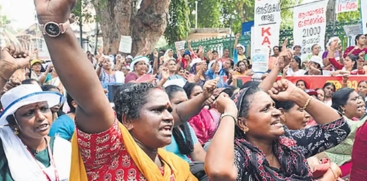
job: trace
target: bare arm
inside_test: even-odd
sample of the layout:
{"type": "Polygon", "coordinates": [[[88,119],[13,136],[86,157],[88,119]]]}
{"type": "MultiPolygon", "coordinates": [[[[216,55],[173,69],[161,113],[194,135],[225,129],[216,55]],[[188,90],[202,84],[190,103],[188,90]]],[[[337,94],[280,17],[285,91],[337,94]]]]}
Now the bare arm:
{"type": "Polygon", "coordinates": [[[183,123],[188,121],[192,116],[196,115],[200,112],[203,107],[204,103],[212,94],[217,85],[218,79],[218,78],[206,82],[203,89],[203,93],[195,97],[176,106],[172,113],[174,120],[175,126],[177,126],[183,123]]]}
{"type": "MultiPolygon", "coordinates": [[[[54,65],[63,84],[68,91],[78,104],[78,108],[76,114],[76,126],[83,131],[89,133],[96,133],[104,131],[111,127],[115,119],[113,111],[105,94],[99,81],[98,77],[88,59],[86,55],[81,48],[72,30],[68,29],[66,33],[56,38],[45,36],[45,40],[54,65]]],[[[39,17],[39,23],[44,23],[56,20],[39,17]]]]}
{"type": "MultiPolygon", "coordinates": [[[[235,157],[234,142],[235,126],[235,122],[232,117],[228,116],[224,116],[221,120],[218,128],[211,142],[208,150],[206,156],[204,164],[205,171],[212,181],[235,181],[237,177],[237,169],[234,163],[235,157]]],[[[237,111],[236,107],[231,99],[227,98],[223,98],[224,96],[222,93],[217,100],[217,107],[219,107],[218,104],[225,108],[217,108],[221,113],[226,113],[235,117],[237,117],[237,111]]]]}
{"type": "Polygon", "coordinates": [[[194,145],[194,149],[192,153],[190,155],[194,161],[200,161],[204,162],[205,161],[206,153],[202,146],[201,146],[199,142],[194,145]]]}

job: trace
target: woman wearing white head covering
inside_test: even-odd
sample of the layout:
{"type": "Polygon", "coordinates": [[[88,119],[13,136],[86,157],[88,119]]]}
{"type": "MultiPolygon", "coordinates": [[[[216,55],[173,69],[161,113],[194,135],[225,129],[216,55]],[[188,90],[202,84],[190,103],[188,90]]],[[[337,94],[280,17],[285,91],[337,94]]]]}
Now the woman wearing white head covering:
{"type": "Polygon", "coordinates": [[[99,62],[97,70],[96,70],[102,85],[105,89],[107,88],[108,84],[115,83],[124,83],[125,79],[125,75],[120,71],[115,71],[113,70],[114,66],[113,58],[108,56],[102,56],[99,60],[99,62]]]}
{"type": "Polygon", "coordinates": [[[3,95],[1,99],[1,103],[5,109],[0,116],[0,180],[13,181],[55,181],[68,180],[69,176],[71,161],[71,144],[67,141],[59,137],[49,137],[48,135],[52,122],[52,115],[50,107],[59,104],[63,101],[63,96],[59,93],[44,91],[37,85],[30,84],[26,85],[21,85],[10,90],[3,95]]]}
{"type": "Polygon", "coordinates": [[[174,59],[173,55],[174,53],[172,49],[167,49],[165,53],[160,59],[160,64],[163,64],[167,62],[171,59],[174,59]]]}

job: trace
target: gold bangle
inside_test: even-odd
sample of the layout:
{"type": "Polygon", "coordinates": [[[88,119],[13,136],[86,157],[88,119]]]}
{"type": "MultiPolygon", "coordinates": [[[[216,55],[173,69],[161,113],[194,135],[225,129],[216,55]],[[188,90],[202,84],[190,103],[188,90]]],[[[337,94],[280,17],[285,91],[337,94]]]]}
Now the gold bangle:
{"type": "Polygon", "coordinates": [[[308,106],[312,98],[311,95],[305,104],[303,108],[304,111],[308,106]]]}
{"type": "Polygon", "coordinates": [[[232,118],[234,118],[232,119],[236,122],[234,123],[237,123],[237,120],[233,115],[229,114],[225,114],[227,113],[223,114],[222,114],[220,118],[221,121],[224,117],[228,116],[232,118]]]}

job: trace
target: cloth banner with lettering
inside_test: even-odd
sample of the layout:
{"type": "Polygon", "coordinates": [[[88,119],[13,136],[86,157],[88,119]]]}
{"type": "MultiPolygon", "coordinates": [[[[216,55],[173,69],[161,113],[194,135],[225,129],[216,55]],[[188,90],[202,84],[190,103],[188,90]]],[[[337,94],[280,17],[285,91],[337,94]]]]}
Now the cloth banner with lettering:
{"type": "Polygon", "coordinates": [[[360,3],[361,11],[361,18],[362,24],[363,34],[367,34],[367,2],[366,0],[362,0],[360,1],[361,5],[360,3]]]}
{"type": "Polygon", "coordinates": [[[336,3],[335,13],[337,14],[339,13],[346,12],[357,11],[358,9],[358,1],[360,0],[337,0],[336,3]]]}
{"type": "Polygon", "coordinates": [[[302,54],[311,54],[311,48],[314,44],[318,44],[321,48],[321,52],[323,52],[325,47],[324,43],[326,28],[326,16],[327,6],[328,0],[324,0],[322,1],[316,2],[308,4],[301,5],[294,8],[294,26],[293,31],[294,45],[299,45],[303,48],[301,49],[302,54]]]}
{"type": "Polygon", "coordinates": [[[255,46],[255,47],[260,46],[266,46],[272,49],[273,46],[279,45],[279,37],[281,18],[280,14],[281,10],[280,5],[280,0],[255,0],[254,31],[254,38],[251,39],[251,44],[255,46]]]}
{"type": "MultiPolygon", "coordinates": [[[[326,82],[331,82],[335,84],[337,90],[338,89],[342,88],[342,76],[287,76],[286,79],[291,81],[291,82],[295,83],[299,80],[304,80],[306,83],[307,88],[310,89],[323,88],[323,87],[326,82]]],[[[357,89],[358,85],[359,82],[363,80],[367,80],[367,76],[349,76],[348,83],[348,87],[355,89],[357,89]]],[[[252,76],[239,76],[237,79],[237,86],[240,87],[245,83],[252,80],[252,76]]],[[[277,80],[281,80],[281,76],[278,76],[277,80]]]]}

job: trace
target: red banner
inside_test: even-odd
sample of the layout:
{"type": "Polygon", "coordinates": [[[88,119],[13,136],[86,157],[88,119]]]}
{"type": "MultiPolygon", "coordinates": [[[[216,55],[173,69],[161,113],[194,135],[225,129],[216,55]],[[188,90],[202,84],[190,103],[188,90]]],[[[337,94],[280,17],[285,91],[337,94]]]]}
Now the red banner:
{"type": "MultiPolygon", "coordinates": [[[[338,89],[342,87],[342,76],[333,76],[335,77],[329,76],[287,76],[286,78],[292,82],[295,83],[299,80],[304,80],[306,83],[308,88],[311,89],[322,88],[326,82],[331,82],[335,84],[337,90],[338,89]]],[[[367,80],[367,76],[360,76],[356,75],[358,76],[349,76],[348,83],[348,87],[352,88],[357,89],[358,85],[359,82],[363,80],[367,80]]],[[[243,84],[244,83],[252,80],[252,77],[246,76],[239,76],[238,79],[241,79],[243,84]]],[[[278,80],[281,79],[281,75],[280,77],[279,75],[278,80]]]]}

